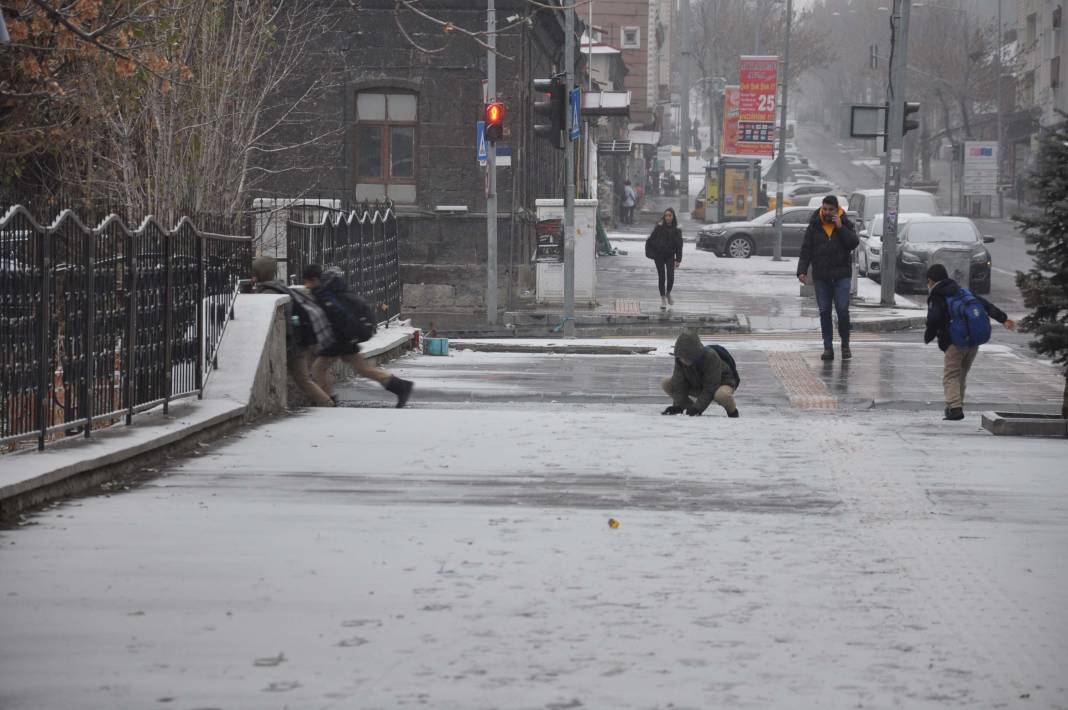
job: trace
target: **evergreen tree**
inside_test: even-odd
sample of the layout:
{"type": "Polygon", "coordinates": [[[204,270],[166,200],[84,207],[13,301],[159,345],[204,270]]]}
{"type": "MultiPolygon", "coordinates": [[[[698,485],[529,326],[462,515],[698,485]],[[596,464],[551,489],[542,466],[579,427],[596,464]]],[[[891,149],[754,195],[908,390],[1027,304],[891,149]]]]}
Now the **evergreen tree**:
{"type": "Polygon", "coordinates": [[[1016,282],[1031,313],[1021,321],[1021,330],[1035,334],[1030,346],[1038,353],[1048,356],[1065,370],[1066,378],[1062,415],[1068,419],[1068,119],[1050,128],[1042,141],[1035,173],[1028,181],[1031,193],[1037,196],[1036,205],[1043,211],[1034,217],[1015,216],[1014,220],[1021,224],[1024,232],[1034,243],[1033,257],[1034,265],[1030,271],[1017,273],[1016,282]]]}

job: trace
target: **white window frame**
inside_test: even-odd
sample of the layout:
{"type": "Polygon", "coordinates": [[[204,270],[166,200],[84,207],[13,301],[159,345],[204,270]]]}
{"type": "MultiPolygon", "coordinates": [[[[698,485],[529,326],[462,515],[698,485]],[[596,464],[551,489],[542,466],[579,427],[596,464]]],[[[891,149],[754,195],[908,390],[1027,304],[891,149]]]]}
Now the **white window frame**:
{"type": "Polygon", "coordinates": [[[620,28],[620,47],[623,49],[641,49],[641,41],[640,26],[624,26],[620,28]],[[633,32],[635,39],[633,42],[628,42],[627,39],[628,32],[633,32]]]}

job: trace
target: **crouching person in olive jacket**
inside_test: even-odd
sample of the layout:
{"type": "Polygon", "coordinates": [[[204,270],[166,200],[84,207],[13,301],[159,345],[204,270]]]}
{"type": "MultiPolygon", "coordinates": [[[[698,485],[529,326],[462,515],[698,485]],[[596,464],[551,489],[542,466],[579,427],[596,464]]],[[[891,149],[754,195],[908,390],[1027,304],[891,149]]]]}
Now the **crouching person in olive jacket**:
{"type": "Polygon", "coordinates": [[[691,416],[701,415],[713,400],[723,407],[729,417],[738,418],[739,414],[733,395],[739,383],[733,371],[711,347],[705,348],[695,333],[684,333],[677,338],[674,350],[675,362],[672,377],[662,379],[662,388],[672,399],[672,404],[663,411],[664,416],[685,413],[691,416]]]}

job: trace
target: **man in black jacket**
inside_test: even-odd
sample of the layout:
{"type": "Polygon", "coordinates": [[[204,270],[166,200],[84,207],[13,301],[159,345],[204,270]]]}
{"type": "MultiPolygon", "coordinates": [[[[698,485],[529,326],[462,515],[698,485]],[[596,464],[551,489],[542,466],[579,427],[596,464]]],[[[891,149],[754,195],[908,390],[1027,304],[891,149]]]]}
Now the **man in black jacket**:
{"type": "Polygon", "coordinates": [[[808,267],[812,265],[814,289],[819,310],[824,350],[822,359],[826,361],[834,359],[831,307],[833,302],[837,317],[842,349],[842,360],[851,359],[849,343],[850,331],[849,302],[852,274],[852,251],[860,244],[854,226],[839,206],[836,195],[828,195],[823,200],[821,206],[812,216],[804,236],[796,274],[802,284],[806,284],[808,267]]]}
{"type": "MultiPolygon", "coordinates": [[[[945,353],[943,379],[945,401],[944,420],[956,421],[964,419],[963,406],[967,375],[979,350],[979,346],[961,348],[951,342],[949,332],[950,316],[946,299],[957,294],[961,287],[953,280],[949,278],[947,270],[943,264],[933,264],[927,272],[929,294],[924,343],[928,344],[936,338],[940,349],[945,353]]],[[[980,296],[974,296],[984,307],[988,315],[1011,331],[1015,329],[1015,323],[1001,310],[980,296]]]]}

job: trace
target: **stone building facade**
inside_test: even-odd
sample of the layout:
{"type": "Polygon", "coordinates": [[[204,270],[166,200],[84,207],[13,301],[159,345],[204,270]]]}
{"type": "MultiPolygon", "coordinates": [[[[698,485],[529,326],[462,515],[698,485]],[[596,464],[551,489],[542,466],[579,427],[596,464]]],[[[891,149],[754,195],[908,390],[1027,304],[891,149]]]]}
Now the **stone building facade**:
{"type": "MultiPolygon", "coordinates": [[[[401,219],[401,277],[404,284],[403,311],[421,325],[474,322],[484,317],[487,250],[485,169],[476,160],[476,122],[482,118],[488,50],[458,28],[474,33],[486,31],[486,3],[469,0],[422,0],[417,6],[426,16],[397,6],[394,0],[361,0],[355,10],[349,1],[322,0],[336,3],[339,19],[309,48],[306,71],[328,75],[330,88],[308,101],[301,120],[279,130],[292,144],[311,134],[323,137],[280,160],[318,166],[314,171],[289,169],[277,162],[270,168],[278,171],[261,197],[305,196],[351,202],[392,200],[401,219]]],[[[497,148],[510,149],[511,167],[498,167],[498,302],[505,308],[518,305],[522,293],[532,287],[533,212],[535,199],[563,197],[563,152],[531,134],[534,121],[532,80],[563,71],[564,36],[562,12],[520,0],[497,0],[497,97],[507,105],[505,136],[497,148]]],[[[582,61],[576,40],[576,61],[582,61]]],[[[577,37],[584,25],[576,21],[577,37]]]]}

